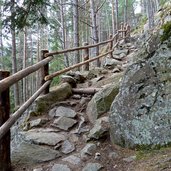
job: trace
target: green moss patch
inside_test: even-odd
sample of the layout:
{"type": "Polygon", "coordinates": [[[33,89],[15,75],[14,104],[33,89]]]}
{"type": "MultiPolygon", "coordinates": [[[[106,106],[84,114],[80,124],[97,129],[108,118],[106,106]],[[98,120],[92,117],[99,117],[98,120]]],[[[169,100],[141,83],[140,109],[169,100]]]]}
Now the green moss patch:
{"type": "Polygon", "coordinates": [[[160,38],[161,40],[163,43],[165,40],[169,40],[167,39],[171,37],[171,22],[167,22],[166,24],[162,25],[161,29],[163,29],[163,36],[162,34],[160,38]]]}

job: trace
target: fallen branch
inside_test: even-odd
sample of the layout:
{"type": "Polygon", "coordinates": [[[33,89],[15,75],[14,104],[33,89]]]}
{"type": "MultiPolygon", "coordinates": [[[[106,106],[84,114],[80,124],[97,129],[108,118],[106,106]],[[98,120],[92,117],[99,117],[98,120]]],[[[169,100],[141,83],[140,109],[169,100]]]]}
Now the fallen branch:
{"type": "Polygon", "coordinates": [[[94,94],[100,90],[102,89],[100,88],[72,88],[72,92],[76,94],[87,94],[91,95],[94,94]]]}

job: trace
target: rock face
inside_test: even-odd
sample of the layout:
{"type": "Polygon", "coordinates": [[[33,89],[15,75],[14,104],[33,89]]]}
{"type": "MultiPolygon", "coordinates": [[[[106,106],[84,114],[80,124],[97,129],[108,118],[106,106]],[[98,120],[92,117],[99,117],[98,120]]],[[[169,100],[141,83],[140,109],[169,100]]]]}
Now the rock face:
{"type": "Polygon", "coordinates": [[[166,44],[162,44],[158,50],[153,55],[149,54],[147,60],[141,60],[134,64],[129,67],[125,75],[122,80],[120,90],[118,95],[112,104],[110,111],[110,117],[109,117],[111,129],[111,136],[112,142],[126,147],[135,147],[138,145],[163,145],[167,144],[171,142],[171,101],[171,50],[166,44]]]}
{"type": "Polygon", "coordinates": [[[87,114],[90,121],[90,122],[94,123],[96,119],[97,119],[103,114],[108,111],[109,111],[111,105],[113,100],[118,93],[119,91],[119,84],[118,82],[115,84],[109,85],[104,88],[94,95],[94,96],[88,104],[86,111],[86,115],[87,114]]]}

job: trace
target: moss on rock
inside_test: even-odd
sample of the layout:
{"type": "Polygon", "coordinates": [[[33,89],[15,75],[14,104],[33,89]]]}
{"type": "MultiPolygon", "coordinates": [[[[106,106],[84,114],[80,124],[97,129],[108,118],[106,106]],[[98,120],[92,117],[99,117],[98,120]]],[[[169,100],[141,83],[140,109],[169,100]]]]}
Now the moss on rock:
{"type": "Polygon", "coordinates": [[[163,43],[165,40],[169,40],[167,39],[171,37],[171,20],[170,22],[166,22],[168,23],[162,25],[161,29],[163,29],[163,33],[160,38],[163,43]]]}
{"type": "Polygon", "coordinates": [[[53,89],[51,92],[45,95],[40,96],[36,101],[35,112],[37,114],[44,113],[48,111],[50,109],[51,105],[55,104],[56,102],[61,101],[65,99],[71,95],[72,94],[72,90],[70,85],[68,83],[64,83],[54,88],[53,89]]]}

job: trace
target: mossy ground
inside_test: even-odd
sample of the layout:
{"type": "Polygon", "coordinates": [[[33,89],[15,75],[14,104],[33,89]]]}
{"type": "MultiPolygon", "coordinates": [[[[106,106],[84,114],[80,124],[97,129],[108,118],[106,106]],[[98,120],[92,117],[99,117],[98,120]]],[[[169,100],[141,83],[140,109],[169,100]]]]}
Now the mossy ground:
{"type": "Polygon", "coordinates": [[[170,171],[171,169],[171,147],[167,147],[165,148],[163,147],[159,149],[153,149],[141,151],[138,151],[136,154],[136,163],[134,167],[136,171],[136,169],[140,171],[162,171],[162,170],[166,171],[170,171]],[[138,169],[139,168],[141,169],[138,169]]]}

